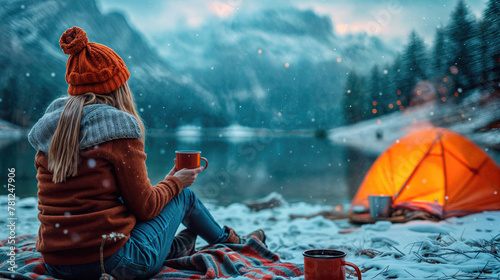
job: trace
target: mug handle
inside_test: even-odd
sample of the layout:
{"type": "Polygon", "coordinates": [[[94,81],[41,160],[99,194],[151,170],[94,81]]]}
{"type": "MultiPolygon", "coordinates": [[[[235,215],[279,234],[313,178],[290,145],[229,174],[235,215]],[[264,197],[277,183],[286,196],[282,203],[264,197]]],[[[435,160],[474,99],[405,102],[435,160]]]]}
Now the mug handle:
{"type": "Polygon", "coordinates": [[[355,264],[345,261],[344,260],[344,265],[350,266],[354,268],[356,270],[358,279],[359,280],[363,279],[361,277],[361,273],[359,269],[355,264]]]}
{"type": "Polygon", "coordinates": [[[206,164],[205,165],[204,170],[207,169],[208,165],[208,160],[206,158],[202,157],[200,159],[205,161],[206,164]]]}

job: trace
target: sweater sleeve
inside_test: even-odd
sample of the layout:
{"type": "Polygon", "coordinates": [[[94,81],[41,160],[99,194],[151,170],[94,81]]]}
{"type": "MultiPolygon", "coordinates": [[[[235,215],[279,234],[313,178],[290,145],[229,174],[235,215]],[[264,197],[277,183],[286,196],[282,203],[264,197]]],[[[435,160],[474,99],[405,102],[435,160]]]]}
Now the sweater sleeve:
{"type": "Polygon", "coordinates": [[[139,139],[118,139],[112,141],[111,152],[110,159],[114,167],[116,182],[121,193],[123,199],[128,209],[135,215],[138,220],[150,220],[157,216],[166,204],[180,193],[183,189],[181,181],[174,176],[169,176],[155,186],[152,186],[148,177],[145,161],[147,156],[144,152],[144,143],[139,139]]]}

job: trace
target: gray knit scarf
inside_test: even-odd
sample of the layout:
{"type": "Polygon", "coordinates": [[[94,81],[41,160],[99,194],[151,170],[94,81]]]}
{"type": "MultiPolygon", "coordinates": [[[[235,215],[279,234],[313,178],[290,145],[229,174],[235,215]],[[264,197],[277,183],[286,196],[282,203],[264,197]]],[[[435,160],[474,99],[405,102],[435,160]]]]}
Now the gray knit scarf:
{"type": "MultiPolygon", "coordinates": [[[[81,150],[112,140],[126,138],[141,138],[142,134],[137,119],[132,115],[108,105],[100,104],[94,104],[83,107],[82,117],[80,129],[80,144],[79,149],[81,150]]],[[[51,141],[56,129],[63,110],[69,97],[65,97],[57,99],[50,104],[45,113],[32,128],[28,135],[28,140],[35,149],[48,153],[51,141]]]]}

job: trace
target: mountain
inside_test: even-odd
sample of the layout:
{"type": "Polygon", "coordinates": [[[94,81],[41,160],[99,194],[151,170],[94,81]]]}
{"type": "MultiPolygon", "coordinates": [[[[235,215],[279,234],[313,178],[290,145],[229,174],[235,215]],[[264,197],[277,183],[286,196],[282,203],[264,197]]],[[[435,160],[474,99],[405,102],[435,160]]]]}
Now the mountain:
{"type": "Polygon", "coordinates": [[[167,32],[154,37],[152,43],[162,57],[180,73],[188,75],[219,96],[221,104],[229,114],[234,116],[234,121],[244,125],[277,128],[324,128],[340,125],[341,101],[344,92],[344,82],[350,70],[356,68],[361,73],[366,72],[374,63],[385,64],[396,54],[394,49],[386,45],[376,37],[371,37],[363,33],[349,36],[340,36],[334,33],[334,27],[329,17],[319,15],[309,10],[301,10],[289,7],[283,9],[246,12],[240,12],[228,19],[214,19],[197,28],[185,28],[167,32]]]}
{"type": "Polygon", "coordinates": [[[218,125],[216,120],[222,111],[217,107],[207,110],[205,104],[213,101],[214,95],[189,78],[175,73],[150,47],[139,33],[131,28],[123,16],[118,13],[103,14],[98,10],[95,1],[70,1],[34,0],[22,1],[13,0],[3,3],[0,12],[2,19],[0,23],[0,60],[2,67],[0,71],[0,118],[22,126],[30,126],[42,115],[49,102],[58,96],[67,94],[67,85],[65,81],[65,67],[68,56],[59,48],[59,38],[66,29],[73,26],[78,26],[85,30],[90,41],[104,44],[110,47],[123,58],[131,74],[129,82],[138,106],[147,126],[154,127],[176,126],[185,118],[187,122],[196,121],[199,117],[195,112],[203,112],[204,117],[210,121],[208,125],[218,125]],[[193,104],[192,100],[200,101],[193,104]]]}
{"type": "Polygon", "coordinates": [[[360,73],[374,64],[390,58],[395,52],[376,38],[361,34],[350,36],[335,35],[331,19],[307,10],[290,8],[239,13],[231,18],[215,20],[196,28],[185,27],[159,36],[150,42],[131,27],[120,13],[101,14],[94,1],[12,0],[4,3],[0,9],[0,61],[3,66],[0,70],[0,118],[20,126],[29,127],[40,117],[51,100],[66,93],[67,85],[64,79],[67,56],[61,50],[58,43],[61,34],[69,27],[78,26],[87,32],[90,41],[105,44],[117,52],[124,60],[131,73],[130,84],[140,113],[148,127],[163,129],[188,124],[210,127],[220,127],[235,124],[254,127],[290,129],[305,128],[328,128],[340,125],[341,101],[344,92],[344,81],[352,68],[361,67],[360,73]]]}

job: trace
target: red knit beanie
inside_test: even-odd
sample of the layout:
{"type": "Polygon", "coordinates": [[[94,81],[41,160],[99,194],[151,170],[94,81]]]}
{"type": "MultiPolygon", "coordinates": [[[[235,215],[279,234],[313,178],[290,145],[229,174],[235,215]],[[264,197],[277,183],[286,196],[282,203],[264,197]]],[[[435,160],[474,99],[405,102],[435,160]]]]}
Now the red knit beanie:
{"type": "Polygon", "coordinates": [[[66,30],[61,37],[59,43],[64,53],[70,55],[67,62],[66,76],[66,80],[69,85],[68,92],[71,95],[77,95],[92,92],[98,94],[108,94],[117,89],[126,82],[130,75],[128,70],[124,62],[113,50],[106,46],[98,43],[89,42],[85,32],[80,27],[73,27],[66,30]]]}

